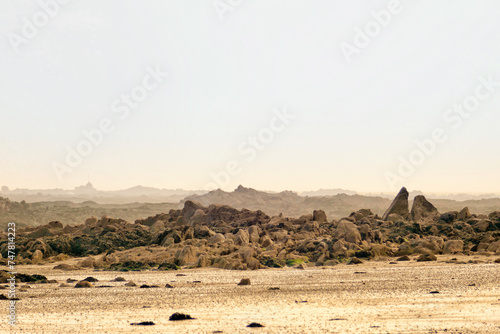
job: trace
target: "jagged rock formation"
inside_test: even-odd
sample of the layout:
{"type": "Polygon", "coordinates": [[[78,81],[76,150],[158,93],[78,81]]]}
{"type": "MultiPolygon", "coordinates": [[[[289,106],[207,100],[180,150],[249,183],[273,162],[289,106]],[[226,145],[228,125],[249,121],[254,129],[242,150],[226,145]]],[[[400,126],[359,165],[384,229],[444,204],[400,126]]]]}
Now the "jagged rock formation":
{"type": "Polygon", "coordinates": [[[382,213],[390,202],[385,198],[368,196],[340,194],[328,196],[308,197],[300,196],[296,193],[291,191],[285,191],[278,193],[269,193],[249,188],[244,187],[240,185],[232,192],[226,192],[219,189],[215,190],[203,195],[193,195],[188,197],[182,202],[191,201],[207,206],[214,203],[227,205],[238,209],[245,208],[256,211],[261,210],[270,215],[278,215],[281,213],[290,217],[297,217],[316,210],[320,210],[324,211],[327,217],[339,219],[362,207],[370,207],[376,212],[382,213]]]}
{"type": "MultiPolygon", "coordinates": [[[[391,202],[386,198],[381,197],[339,193],[338,195],[305,197],[289,191],[278,193],[269,193],[239,186],[234,192],[225,192],[221,190],[216,190],[203,195],[193,195],[175,203],[143,203],[148,197],[137,199],[138,203],[130,203],[125,205],[107,204],[100,204],[90,201],[79,203],[74,203],[66,201],[48,201],[31,203],[17,202],[4,198],[0,198],[0,227],[6,227],[8,222],[15,221],[19,227],[43,225],[50,221],[59,221],[65,225],[81,224],[87,217],[106,215],[112,217],[120,217],[128,221],[133,221],[147,217],[154,217],[157,213],[184,208],[184,203],[188,200],[199,203],[206,207],[212,204],[226,205],[239,210],[245,208],[255,211],[260,210],[271,216],[282,214],[289,217],[299,217],[317,210],[324,211],[328,218],[338,220],[361,208],[370,208],[372,212],[382,215],[391,202]]],[[[462,202],[446,199],[433,199],[432,203],[440,212],[461,211],[464,207],[468,207],[469,211],[478,214],[487,214],[500,209],[500,197],[462,202]]],[[[403,215],[397,214],[386,219],[392,221],[397,221],[403,215]]],[[[470,217],[465,216],[462,221],[470,217]]]]}
{"type": "MultiPolygon", "coordinates": [[[[156,267],[160,270],[172,270],[181,267],[214,267],[228,269],[257,269],[269,267],[298,266],[306,262],[318,265],[334,265],[340,262],[353,262],[352,258],[365,258],[423,254],[422,260],[435,260],[434,254],[478,253],[491,254],[500,254],[500,212],[496,211],[486,215],[471,214],[468,209],[446,212],[440,216],[435,207],[422,196],[417,196],[409,216],[407,192],[404,187],[381,219],[369,209],[360,209],[341,219],[329,221],[325,213],[319,209],[295,219],[281,215],[269,216],[260,210],[236,209],[227,205],[204,205],[191,200],[186,202],[182,210],[173,210],[130,223],[121,219],[90,217],[84,224],[73,226],[54,221],[42,226],[25,228],[17,231],[16,243],[19,253],[16,263],[43,263],[65,259],[69,256],[87,256],[77,264],[83,268],[103,268],[125,270],[156,267]]],[[[8,247],[7,234],[3,231],[0,235],[0,253],[6,258],[8,247]]]]}
{"type": "Polygon", "coordinates": [[[440,215],[438,211],[423,195],[419,195],[414,198],[412,208],[410,214],[411,219],[417,222],[421,222],[433,220],[440,215]]]}
{"type": "Polygon", "coordinates": [[[401,215],[399,216],[405,217],[408,215],[409,211],[409,207],[408,200],[409,194],[406,188],[404,186],[397,195],[391,204],[382,217],[384,221],[388,219],[389,215],[394,214],[401,215]]]}
{"type": "Polygon", "coordinates": [[[458,213],[457,218],[458,220],[463,221],[467,221],[471,216],[471,214],[468,207],[465,207],[458,213]]]}

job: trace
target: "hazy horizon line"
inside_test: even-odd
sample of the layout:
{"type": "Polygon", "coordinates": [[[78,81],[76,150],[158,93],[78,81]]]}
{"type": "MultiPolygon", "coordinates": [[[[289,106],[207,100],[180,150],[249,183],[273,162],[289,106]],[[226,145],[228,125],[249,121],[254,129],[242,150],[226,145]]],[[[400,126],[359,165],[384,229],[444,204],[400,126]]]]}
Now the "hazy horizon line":
{"type": "MultiPolygon", "coordinates": [[[[278,190],[274,189],[264,189],[256,187],[241,185],[234,187],[227,187],[208,190],[202,189],[196,189],[177,187],[168,188],[162,187],[137,184],[136,185],[123,188],[105,189],[96,188],[94,184],[91,183],[95,190],[99,192],[109,192],[124,191],[139,187],[159,190],[195,192],[202,192],[206,193],[217,190],[221,190],[225,192],[233,192],[240,186],[249,189],[253,189],[261,192],[274,193],[279,193],[288,191],[293,192],[298,194],[311,192],[332,191],[338,191],[339,195],[343,191],[352,192],[358,195],[376,195],[381,194],[388,195],[397,194],[397,192],[381,191],[361,191],[350,189],[333,187],[314,189],[303,190],[287,189],[282,189],[278,190]]],[[[416,189],[407,189],[411,193],[420,193],[434,195],[461,195],[461,194],[478,196],[483,195],[493,195],[500,196],[500,192],[483,192],[463,191],[455,192],[431,191],[416,189]]],[[[25,190],[30,191],[48,191],[52,190],[73,191],[80,187],[85,186],[85,184],[75,186],[74,188],[34,188],[2,186],[0,193],[4,193],[4,187],[7,187],[9,192],[25,190]]]]}

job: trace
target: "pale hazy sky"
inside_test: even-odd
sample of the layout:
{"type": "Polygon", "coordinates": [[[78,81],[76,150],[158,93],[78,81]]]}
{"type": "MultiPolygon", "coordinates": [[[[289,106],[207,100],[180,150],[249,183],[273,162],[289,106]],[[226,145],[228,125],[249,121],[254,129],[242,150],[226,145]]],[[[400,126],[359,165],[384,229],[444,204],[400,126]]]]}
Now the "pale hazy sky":
{"type": "Polygon", "coordinates": [[[225,174],[228,162],[233,175],[219,182],[223,189],[231,190],[239,184],[265,190],[309,190],[323,188],[343,188],[361,191],[390,191],[404,184],[410,189],[432,192],[500,192],[500,132],[500,61],[500,3],[496,1],[401,1],[399,5],[386,1],[294,1],[244,0],[233,6],[229,0],[172,1],[76,0],[44,12],[36,0],[0,0],[0,186],[38,188],[71,188],[87,182],[87,175],[98,189],[118,189],[138,185],[171,188],[202,189],[212,181],[211,173],[225,174]],[[97,128],[103,119],[109,119],[114,131],[104,134],[100,146],[91,145],[89,154],[58,177],[53,167],[66,164],[67,148],[75,149],[86,140],[83,131],[97,128]],[[151,87],[146,96],[125,118],[121,94],[144,93],[143,80],[151,87]],[[437,143],[430,153],[418,153],[417,141],[427,141],[437,127],[446,141],[437,143]],[[419,160],[409,173],[399,172],[400,158],[408,159],[419,160]],[[170,74],[158,83],[147,73],[154,68],[170,74]],[[471,113],[457,114],[447,109],[468,102],[471,113]],[[275,119],[275,110],[285,110],[295,117],[285,122],[275,119]],[[387,172],[398,178],[391,188],[387,172]],[[251,136],[257,137],[258,150],[252,147],[251,136]],[[359,33],[369,31],[368,42],[359,33]],[[373,13],[381,13],[378,24],[373,13]],[[344,52],[357,50],[346,58],[344,52]]]}

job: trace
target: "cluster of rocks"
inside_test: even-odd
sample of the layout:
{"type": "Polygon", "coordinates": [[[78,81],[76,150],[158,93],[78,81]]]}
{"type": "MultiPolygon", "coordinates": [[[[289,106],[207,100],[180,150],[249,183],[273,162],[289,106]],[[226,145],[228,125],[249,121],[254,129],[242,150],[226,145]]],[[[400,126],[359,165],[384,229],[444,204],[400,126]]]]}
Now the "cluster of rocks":
{"type": "MultiPolygon", "coordinates": [[[[65,260],[68,256],[85,256],[91,254],[95,255],[122,249],[126,249],[150,244],[151,236],[148,227],[138,224],[131,224],[121,219],[115,219],[104,216],[100,220],[94,217],[87,219],[84,224],[75,226],[64,225],[56,220],[45,225],[33,227],[28,227],[18,230],[16,236],[17,263],[37,264],[47,258],[55,257],[55,260],[65,260]]],[[[7,234],[3,233],[0,240],[0,254],[5,258],[8,253],[8,247],[7,234]]]]}
{"type": "MultiPolygon", "coordinates": [[[[130,270],[149,268],[168,270],[183,267],[213,267],[229,269],[257,269],[269,267],[298,266],[305,264],[334,265],[341,262],[358,263],[360,259],[421,254],[432,260],[432,254],[500,254],[500,211],[493,212],[487,216],[471,214],[467,207],[460,211],[441,213],[423,196],[416,196],[410,210],[407,190],[403,187],[382,217],[375,214],[369,209],[361,209],[339,220],[329,221],[324,211],[318,210],[298,218],[291,218],[280,215],[271,217],[261,211],[241,210],[225,205],[202,205],[193,201],[186,201],[182,210],[175,210],[130,223],[120,219],[102,218],[91,218],[80,226],[64,226],[56,221],[40,227],[28,228],[18,232],[17,243],[21,260],[30,263],[61,260],[66,256],[89,256],[79,263],[78,267],[130,270]]],[[[7,241],[4,235],[0,245],[0,252],[5,256],[7,252],[7,241]]]]}

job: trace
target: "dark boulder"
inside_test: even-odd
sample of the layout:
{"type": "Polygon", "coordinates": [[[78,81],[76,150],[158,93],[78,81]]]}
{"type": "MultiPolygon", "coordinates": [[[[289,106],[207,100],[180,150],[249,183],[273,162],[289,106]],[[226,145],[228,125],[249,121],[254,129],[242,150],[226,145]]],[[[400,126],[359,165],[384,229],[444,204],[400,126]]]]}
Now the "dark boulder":
{"type": "Polygon", "coordinates": [[[456,211],[452,211],[442,214],[439,218],[441,222],[448,223],[448,224],[453,222],[457,219],[458,215],[458,212],[456,211]]]}
{"type": "Polygon", "coordinates": [[[313,220],[319,222],[327,222],[327,217],[324,211],[322,210],[314,210],[313,215],[313,220]]]}
{"type": "Polygon", "coordinates": [[[150,326],[155,325],[155,323],[151,321],[147,321],[145,322],[136,323],[132,323],[129,325],[140,326],[150,326]]]}
{"type": "Polygon", "coordinates": [[[177,312],[173,314],[169,317],[170,322],[171,321],[189,320],[191,320],[196,319],[187,314],[177,313],[177,312]]]}
{"type": "Polygon", "coordinates": [[[409,212],[409,207],[408,200],[409,194],[406,188],[404,186],[397,195],[391,204],[382,217],[382,220],[386,221],[390,214],[397,214],[403,217],[407,216],[409,212]]]}
{"type": "Polygon", "coordinates": [[[427,254],[423,254],[421,255],[417,258],[417,262],[423,262],[432,261],[436,261],[437,259],[435,255],[428,253],[427,254]]]}
{"type": "Polygon", "coordinates": [[[252,328],[256,328],[265,327],[259,323],[252,322],[252,324],[251,322],[248,326],[247,324],[247,327],[252,328]]]}
{"type": "Polygon", "coordinates": [[[459,212],[457,216],[457,220],[459,220],[465,222],[472,216],[470,212],[468,207],[465,207],[459,212]]]}

